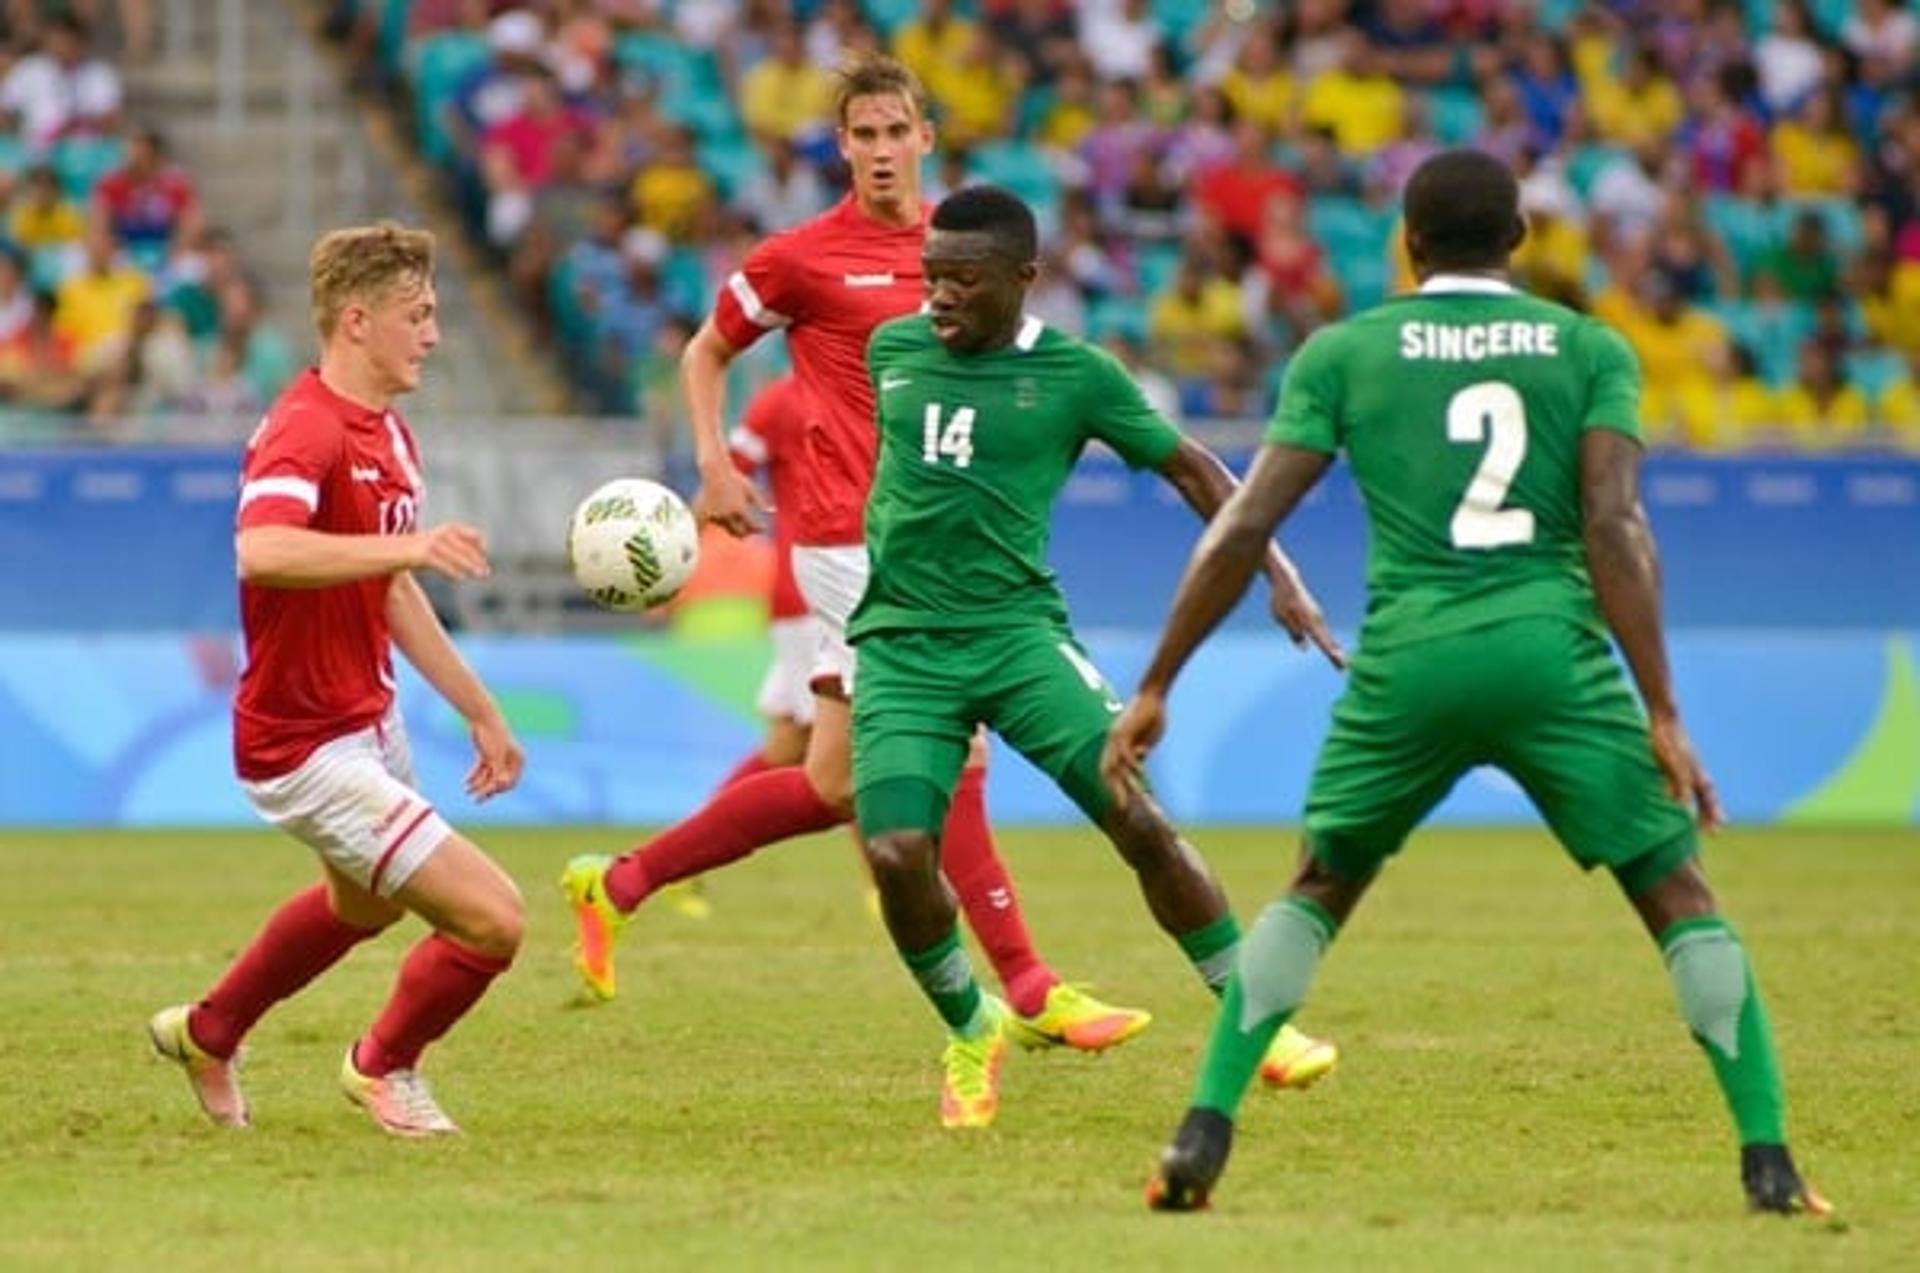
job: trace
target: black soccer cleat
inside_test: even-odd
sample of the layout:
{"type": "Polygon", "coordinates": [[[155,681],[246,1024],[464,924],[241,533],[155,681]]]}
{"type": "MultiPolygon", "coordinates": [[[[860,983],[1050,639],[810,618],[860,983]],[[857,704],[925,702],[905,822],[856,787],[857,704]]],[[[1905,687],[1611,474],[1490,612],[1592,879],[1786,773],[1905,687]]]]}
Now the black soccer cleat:
{"type": "Polygon", "coordinates": [[[1789,1215],[1800,1214],[1821,1217],[1833,1215],[1833,1206],[1801,1178],[1785,1145],[1756,1143],[1743,1146],[1741,1153],[1741,1175],[1751,1211],[1789,1215]]]}
{"type": "Polygon", "coordinates": [[[1233,1121],[1217,1111],[1196,1107],[1188,1112],[1171,1144],[1161,1153],[1159,1168],[1147,1185],[1146,1198],[1150,1208],[1157,1211],[1186,1212],[1207,1209],[1211,1189],[1224,1170],[1232,1145],[1233,1121]]]}

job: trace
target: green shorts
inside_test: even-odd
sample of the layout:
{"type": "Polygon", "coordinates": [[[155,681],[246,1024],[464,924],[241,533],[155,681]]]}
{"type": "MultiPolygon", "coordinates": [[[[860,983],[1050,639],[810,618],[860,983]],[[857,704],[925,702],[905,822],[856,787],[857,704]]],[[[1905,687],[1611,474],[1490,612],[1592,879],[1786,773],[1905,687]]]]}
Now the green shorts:
{"type": "Polygon", "coordinates": [[[1693,855],[1698,845],[1692,817],[1669,793],[1653,759],[1646,721],[1606,641],[1596,633],[1559,618],[1511,621],[1355,658],[1311,779],[1305,819],[1308,844],[1325,867],[1351,879],[1370,877],[1468,770],[1485,763],[1503,770],[1520,784],[1566,849],[1584,870],[1603,865],[1614,871],[1632,894],[1643,891],[1693,855]]]}
{"type": "Polygon", "coordinates": [[[1112,807],[1098,770],[1099,753],[1121,702],[1069,632],[1051,627],[1007,630],[952,632],[885,632],[865,637],[857,645],[858,681],[853,701],[852,742],[856,814],[863,835],[908,829],[938,835],[977,725],[987,725],[1049,777],[1097,824],[1112,807]]]}

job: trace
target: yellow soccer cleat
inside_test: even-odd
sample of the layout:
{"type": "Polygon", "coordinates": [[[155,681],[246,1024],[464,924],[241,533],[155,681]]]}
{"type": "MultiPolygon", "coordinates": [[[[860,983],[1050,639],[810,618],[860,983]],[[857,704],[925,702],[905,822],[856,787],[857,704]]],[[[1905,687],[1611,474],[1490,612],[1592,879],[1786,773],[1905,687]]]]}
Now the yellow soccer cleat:
{"type": "Polygon", "coordinates": [[[573,963],[591,1000],[605,1002],[616,994],[615,944],[631,917],[619,911],[605,892],[604,877],[613,859],[602,855],[581,855],[568,862],[560,882],[576,921],[576,941],[573,948],[573,963]]]}
{"type": "Polygon", "coordinates": [[[1148,1011],[1109,1005],[1081,988],[1059,982],[1048,991],[1042,1012],[1030,1017],[1013,1014],[1008,1025],[1013,1037],[1028,1051],[1062,1046],[1093,1054],[1125,1042],[1145,1030],[1153,1019],[1148,1011]]]}
{"type": "Polygon", "coordinates": [[[188,1026],[190,1005],[177,1005],[160,1010],[149,1020],[149,1038],[157,1055],[180,1066],[199,1105],[210,1120],[222,1126],[244,1128],[250,1126],[250,1110],[238,1081],[238,1058],[221,1059],[207,1052],[194,1040],[188,1026]]]}
{"type": "Polygon", "coordinates": [[[990,1028],[977,1038],[952,1037],[943,1054],[944,1078],[941,1093],[940,1114],[942,1126],[949,1129],[982,1128],[991,1125],[997,1112],[999,1076],[1006,1056],[1009,1013],[1005,1005],[989,995],[985,1005],[993,1018],[990,1028]]]}
{"type": "Polygon", "coordinates": [[[1332,1071],[1338,1063],[1338,1047],[1331,1042],[1314,1039],[1289,1024],[1282,1027],[1274,1039],[1260,1065],[1259,1078],[1267,1087],[1278,1089],[1289,1088],[1304,1090],[1332,1071]]]}

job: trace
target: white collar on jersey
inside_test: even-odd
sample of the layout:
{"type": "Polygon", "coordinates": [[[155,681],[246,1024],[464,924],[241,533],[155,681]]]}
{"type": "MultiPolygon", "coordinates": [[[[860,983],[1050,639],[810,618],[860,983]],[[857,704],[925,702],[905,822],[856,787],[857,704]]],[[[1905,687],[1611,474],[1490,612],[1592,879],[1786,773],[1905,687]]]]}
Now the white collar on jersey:
{"type": "Polygon", "coordinates": [[[1021,352],[1030,352],[1036,346],[1045,327],[1043,320],[1035,315],[1029,314],[1024,317],[1023,322],[1013,341],[1014,347],[1021,352]]]}
{"type": "Polygon", "coordinates": [[[1513,295],[1518,291],[1513,285],[1505,281],[1481,276],[1439,273],[1431,276],[1421,284],[1418,290],[1420,294],[1448,293],[1468,293],[1494,295],[1513,295]]]}

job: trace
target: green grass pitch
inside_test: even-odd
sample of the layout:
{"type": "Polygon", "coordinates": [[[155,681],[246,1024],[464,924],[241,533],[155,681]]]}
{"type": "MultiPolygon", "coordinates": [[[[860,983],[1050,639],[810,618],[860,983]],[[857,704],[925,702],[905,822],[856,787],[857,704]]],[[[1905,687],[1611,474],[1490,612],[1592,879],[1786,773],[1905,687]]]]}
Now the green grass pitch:
{"type": "MultiPolygon", "coordinates": [[[[1332,952],[1302,1023],[1343,1045],[1343,1069],[1312,1093],[1256,1097],[1246,1110],[1235,1160],[1210,1215],[1150,1216],[1140,1202],[1147,1167],[1183,1109],[1212,1007],[1171,945],[1152,928],[1126,873],[1087,832],[1008,831],[1003,839],[1042,947],[1065,974],[1158,1014],[1146,1035],[1107,1057],[1015,1054],[1007,1070],[999,1125],[984,1134],[943,1134],[935,1121],[939,1031],[869,915],[849,842],[834,835],[768,852],[712,882],[718,916],[702,924],[650,910],[623,946],[623,998],[596,1010],[569,1009],[568,920],[551,882],[570,853],[623,846],[625,834],[551,828],[483,836],[530,895],[529,943],[516,969],[429,1060],[443,1102],[469,1133],[456,1143],[390,1143],[342,1100],[333,1080],[341,1052],[383,999],[411,925],[362,950],[257,1030],[246,1074],[258,1126],[238,1135],[205,1125],[173,1070],[147,1058],[143,1022],[153,1008],[198,994],[280,897],[313,877],[303,850],[269,833],[7,833],[0,852],[0,1268],[371,1268],[944,1267],[1893,1268],[1920,1258],[1920,1016],[1913,1012],[1920,834],[1735,831],[1713,842],[1708,862],[1768,992],[1788,1075],[1796,1152],[1845,1219],[1829,1225],[1745,1215],[1728,1124],[1704,1061],[1682,1031],[1656,954],[1604,879],[1581,879],[1538,832],[1427,832],[1416,839],[1332,952]]],[[[1246,918],[1282,886],[1295,849],[1291,830],[1209,829],[1197,834],[1246,918]]]]}

